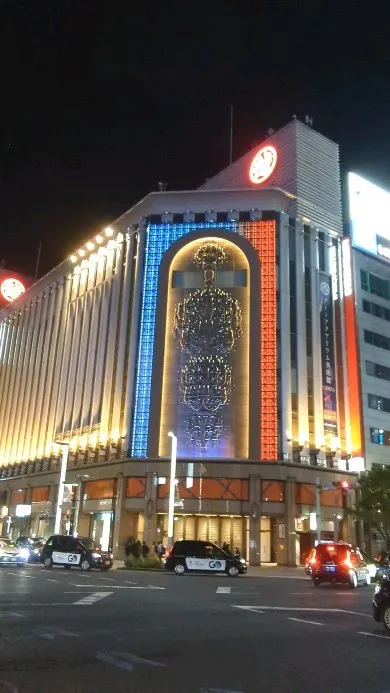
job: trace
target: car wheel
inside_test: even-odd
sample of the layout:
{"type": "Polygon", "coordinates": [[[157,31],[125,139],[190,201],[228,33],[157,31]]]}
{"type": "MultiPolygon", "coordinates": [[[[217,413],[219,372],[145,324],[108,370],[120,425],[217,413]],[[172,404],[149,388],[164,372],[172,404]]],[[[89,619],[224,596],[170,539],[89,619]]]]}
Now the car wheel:
{"type": "Polygon", "coordinates": [[[231,577],[237,577],[239,573],[237,566],[233,565],[227,569],[227,574],[231,577]]]}
{"type": "Polygon", "coordinates": [[[89,561],[86,559],[85,559],[81,561],[80,567],[82,571],[89,571],[91,566],[90,565],[89,561]]]}
{"type": "Polygon", "coordinates": [[[51,557],[46,557],[43,563],[45,568],[47,569],[51,569],[53,565],[53,561],[52,561],[51,557]]]}
{"type": "Polygon", "coordinates": [[[358,585],[358,581],[356,573],[354,572],[351,577],[349,582],[350,586],[352,589],[356,589],[358,585]]]}
{"type": "Polygon", "coordinates": [[[367,572],[366,578],[365,580],[365,584],[366,586],[370,586],[371,584],[372,579],[370,574],[367,572]]]}
{"type": "Polygon", "coordinates": [[[174,572],[178,575],[182,575],[184,574],[186,569],[184,564],[180,563],[177,563],[174,567],[174,572]]]}
{"type": "Polygon", "coordinates": [[[320,580],[318,578],[314,578],[313,581],[313,583],[315,587],[319,587],[320,583],[320,580]]]}
{"type": "Polygon", "coordinates": [[[390,634],[390,606],[389,606],[385,608],[382,613],[382,620],[385,628],[390,634]]]}

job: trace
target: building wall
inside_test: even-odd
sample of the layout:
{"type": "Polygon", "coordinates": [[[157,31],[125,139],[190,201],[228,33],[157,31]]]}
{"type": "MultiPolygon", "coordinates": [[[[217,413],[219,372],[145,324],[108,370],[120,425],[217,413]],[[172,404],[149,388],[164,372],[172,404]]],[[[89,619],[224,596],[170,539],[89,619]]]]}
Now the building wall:
{"type": "Polygon", "coordinates": [[[390,378],[390,268],[388,264],[364,253],[354,248],[353,257],[356,310],[358,327],[360,362],[362,407],[364,424],[365,456],[366,466],[370,469],[373,464],[390,464],[390,434],[386,437],[386,431],[390,431],[390,407],[386,407],[389,411],[380,411],[369,406],[368,401],[369,395],[375,395],[386,400],[390,398],[390,380],[384,377],[380,377],[381,367],[384,374],[388,368],[388,378],[390,378]],[[365,330],[389,340],[388,349],[369,343],[365,340],[365,330]],[[382,290],[375,285],[375,280],[370,282],[369,273],[375,278],[379,278],[388,284],[389,293],[387,298],[379,294],[382,290]],[[376,429],[385,433],[376,436],[388,445],[373,443],[370,429],[376,429]],[[387,318],[376,316],[377,306],[381,307],[383,317],[388,310],[387,318]],[[371,313],[366,312],[363,308],[363,301],[370,304],[371,313]],[[367,361],[380,367],[375,369],[369,365],[370,374],[367,371],[367,361]],[[367,274],[362,281],[362,272],[367,274]],[[372,372],[377,372],[379,377],[375,376],[372,372]]]}

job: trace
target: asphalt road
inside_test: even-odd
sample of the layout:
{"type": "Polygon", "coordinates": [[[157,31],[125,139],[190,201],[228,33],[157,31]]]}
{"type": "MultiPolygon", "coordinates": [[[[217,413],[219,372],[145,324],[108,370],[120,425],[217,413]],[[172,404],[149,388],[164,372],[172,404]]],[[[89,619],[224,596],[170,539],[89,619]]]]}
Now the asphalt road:
{"type": "Polygon", "coordinates": [[[284,576],[276,571],[277,577],[239,577],[186,575],[181,577],[165,573],[122,571],[80,573],[79,569],[46,571],[39,565],[23,569],[0,568],[0,693],[93,693],[107,689],[111,693],[239,693],[389,693],[390,639],[370,615],[373,587],[354,590],[338,586],[314,588],[308,578],[284,576]]]}

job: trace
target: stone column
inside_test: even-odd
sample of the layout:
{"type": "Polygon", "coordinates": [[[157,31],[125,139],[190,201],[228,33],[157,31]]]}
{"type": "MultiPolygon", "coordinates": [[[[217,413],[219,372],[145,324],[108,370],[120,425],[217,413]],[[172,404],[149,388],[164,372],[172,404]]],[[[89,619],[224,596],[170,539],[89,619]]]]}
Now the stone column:
{"type": "Polygon", "coordinates": [[[144,540],[150,549],[153,541],[156,541],[157,531],[157,514],[156,510],[157,496],[157,482],[156,484],[157,477],[156,473],[148,472],[146,479],[145,509],[144,514],[144,540]]]}
{"type": "Polygon", "coordinates": [[[296,481],[295,477],[288,477],[285,484],[285,526],[286,530],[285,535],[287,565],[294,566],[298,565],[297,548],[297,536],[295,527],[296,507],[296,481]]]}
{"type": "Polygon", "coordinates": [[[260,475],[251,475],[249,478],[249,559],[250,565],[260,565],[261,563],[260,549],[261,509],[261,479],[260,475]]]}
{"type": "Polygon", "coordinates": [[[120,544],[120,528],[122,517],[124,511],[125,491],[125,480],[122,473],[119,473],[117,479],[117,486],[114,513],[114,522],[112,538],[113,553],[115,559],[119,559],[123,557],[123,552],[122,547],[120,544]]]}

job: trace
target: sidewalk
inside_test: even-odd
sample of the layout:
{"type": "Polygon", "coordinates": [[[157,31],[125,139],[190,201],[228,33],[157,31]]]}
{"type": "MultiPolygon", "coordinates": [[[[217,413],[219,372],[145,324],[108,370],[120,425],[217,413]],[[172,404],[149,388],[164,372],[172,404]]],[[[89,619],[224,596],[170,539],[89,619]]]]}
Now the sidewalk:
{"type": "Polygon", "coordinates": [[[269,577],[282,578],[286,578],[307,579],[302,566],[295,567],[283,566],[279,566],[276,564],[265,564],[267,565],[255,566],[248,566],[247,576],[263,578],[269,577]]]}

